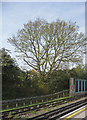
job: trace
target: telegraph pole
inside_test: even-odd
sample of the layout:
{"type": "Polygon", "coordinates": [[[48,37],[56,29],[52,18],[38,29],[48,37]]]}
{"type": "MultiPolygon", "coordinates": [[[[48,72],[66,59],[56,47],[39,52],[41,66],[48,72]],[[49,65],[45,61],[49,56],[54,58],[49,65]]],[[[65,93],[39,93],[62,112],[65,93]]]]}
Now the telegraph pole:
{"type": "Polygon", "coordinates": [[[85,38],[85,45],[86,43],[85,48],[85,70],[87,73],[87,0],[85,3],[85,36],[86,40],[85,38]]]}

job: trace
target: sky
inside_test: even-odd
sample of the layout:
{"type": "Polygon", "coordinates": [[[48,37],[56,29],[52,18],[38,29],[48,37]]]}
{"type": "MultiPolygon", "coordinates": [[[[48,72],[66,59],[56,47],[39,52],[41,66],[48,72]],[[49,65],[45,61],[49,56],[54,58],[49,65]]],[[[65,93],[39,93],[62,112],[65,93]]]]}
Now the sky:
{"type": "MultiPolygon", "coordinates": [[[[45,19],[49,22],[57,20],[55,19],[65,20],[67,23],[70,19],[72,22],[76,22],[80,27],[80,31],[84,33],[85,33],[85,2],[2,2],[2,46],[1,44],[0,48],[3,47],[7,49],[11,50],[12,55],[10,56],[15,57],[14,48],[10,43],[8,43],[7,39],[13,35],[16,35],[18,30],[21,30],[19,29],[23,28],[23,24],[25,24],[30,20],[34,21],[37,18],[45,19]]],[[[19,63],[20,65],[20,61],[18,61],[19,63]]],[[[1,27],[1,23],[0,25],[1,27]]]]}

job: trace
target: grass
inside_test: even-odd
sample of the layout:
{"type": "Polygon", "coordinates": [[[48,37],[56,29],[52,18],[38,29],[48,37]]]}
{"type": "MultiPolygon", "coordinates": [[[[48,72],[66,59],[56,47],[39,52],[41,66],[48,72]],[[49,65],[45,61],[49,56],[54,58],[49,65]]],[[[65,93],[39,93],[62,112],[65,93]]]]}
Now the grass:
{"type": "Polygon", "coordinates": [[[9,111],[8,118],[12,117],[11,111],[10,113],[9,111]]]}
{"type": "Polygon", "coordinates": [[[14,118],[15,119],[19,119],[20,118],[19,115],[15,115],[14,118]]]}
{"type": "Polygon", "coordinates": [[[8,109],[2,110],[0,112],[9,111],[9,110],[13,110],[25,107],[34,106],[35,105],[42,104],[50,102],[57,100],[61,100],[66,98],[70,98],[72,96],[67,96],[69,97],[63,97],[56,99],[51,100],[44,102],[37,103],[28,105],[22,106],[17,107],[8,109]]]}
{"type": "Polygon", "coordinates": [[[36,114],[36,112],[34,111],[30,112],[33,114],[36,114]]]}

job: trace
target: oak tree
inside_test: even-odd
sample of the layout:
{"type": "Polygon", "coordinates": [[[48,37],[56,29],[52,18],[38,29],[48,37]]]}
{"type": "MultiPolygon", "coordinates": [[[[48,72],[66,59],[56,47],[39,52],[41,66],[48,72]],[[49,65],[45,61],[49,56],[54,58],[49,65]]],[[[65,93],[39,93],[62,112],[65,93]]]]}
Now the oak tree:
{"type": "Polygon", "coordinates": [[[41,19],[37,19],[34,21],[30,21],[26,24],[24,24],[24,27],[20,30],[18,30],[17,35],[14,35],[8,39],[9,42],[13,45],[14,45],[17,52],[18,57],[21,57],[27,65],[37,71],[42,77],[42,73],[45,73],[46,77],[47,77],[49,73],[52,73],[52,71],[60,69],[62,65],[63,65],[66,63],[79,63],[83,60],[81,52],[82,54],[83,47],[85,43],[84,34],[81,32],[79,32],[79,26],[75,25],[77,24],[70,21],[68,22],[57,20],[52,22],[48,22],[45,20],[41,19]]]}

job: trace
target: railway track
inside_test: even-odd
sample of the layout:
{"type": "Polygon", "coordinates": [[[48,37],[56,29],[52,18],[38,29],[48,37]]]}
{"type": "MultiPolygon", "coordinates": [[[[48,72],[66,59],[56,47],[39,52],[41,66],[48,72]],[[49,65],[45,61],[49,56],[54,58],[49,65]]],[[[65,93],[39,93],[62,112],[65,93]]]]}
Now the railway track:
{"type": "Polygon", "coordinates": [[[55,120],[65,115],[65,114],[69,114],[68,113],[73,111],[87,104],[87,97],[86,99],[73,103],[72,103],[68,105],[66,105],[57,109],[53,110],[49,112],[47,112],[43,114],[27,119],[30,120],[55,120]]]}
{"type": "MultiPolygon", "coordinates": [[[[11,110],[0,112],[0,114],[2,114],[1,118],[2,116],[3,120],[4,118],[8,118],[9,114],[11,114],[11,118],[10,116],[11,120],[15,115],[24,113],[25,112],[31,111],[35,110],[35,111],[39,110],[44,107],[53,107],[64,104],[65,103],[67,103],[71,101],[76,100],[82,97],[80,96],[76,97],[72,97],[58,100],[56,100],[49,102],[41,104],[29,106],[27,107],[19,108],[11,110]]],[[[33,119],[32,117],[31,119],[33,119]]]]}

